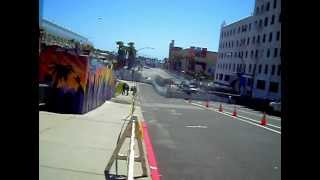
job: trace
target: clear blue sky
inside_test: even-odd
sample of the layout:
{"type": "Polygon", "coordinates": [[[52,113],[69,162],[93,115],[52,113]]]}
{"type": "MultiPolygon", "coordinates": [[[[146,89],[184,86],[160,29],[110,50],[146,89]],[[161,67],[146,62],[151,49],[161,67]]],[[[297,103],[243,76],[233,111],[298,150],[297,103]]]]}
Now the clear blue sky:
{"type": "Polygon", "coordinates": [[[116,50],[116,41],[121,40],[125,42],[131,41],[135,42],[136,49],[142,48],[147,46],[155,48],[154,50],[146,49],[139,51],[140,55],[147,55],[151,57],[156,57],[161,59],[168,56],[168,47],[171,40],[175,40],[176,46],[187,48],[191,46],[206,47],[211,51],[218,51],[220,27],[224,20],[229,24],[248,16],[253,12],[254,0],[161,0],[154,1],[152,0],[43,0],[43,16],[44,18],[89,38],[96,48],[113,51],[116,50]]]}

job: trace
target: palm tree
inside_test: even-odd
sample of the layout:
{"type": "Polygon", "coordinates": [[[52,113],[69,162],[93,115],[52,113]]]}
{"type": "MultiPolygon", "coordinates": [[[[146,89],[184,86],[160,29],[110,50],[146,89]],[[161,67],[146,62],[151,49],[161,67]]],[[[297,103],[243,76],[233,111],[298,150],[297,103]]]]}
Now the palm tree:
{"type": "Polygon", "coordinates": [[[128,68],[131,69],[131,68],[134,64],[135,62],[136,50],[134,46],[134,42],[129,42],[128,45],[128,47],[126,47],[128,58],[129,63],[128,68]]]}
{"type": "Polygon", "coordinates": [[[121,66],[125,66],[124,65],[126,54],[126,47],[125,47],[123,42],[121,41],[117,41],[116,43],[118,46],[118,56],[117,58],[121,68],[121,66]]]}
{"type": "Polygon", "coordinates": [[[60,81],[62,80],[67,81],[68,77],[71,72],[74,72],[73,67],[70,65],[66,65],[54,63],[55,64],[52,64],[48,67],[52,68],[52,75],[54,76],[54,80],[53,87],[56,88],[57,88],[59,81],[60,81]]]}

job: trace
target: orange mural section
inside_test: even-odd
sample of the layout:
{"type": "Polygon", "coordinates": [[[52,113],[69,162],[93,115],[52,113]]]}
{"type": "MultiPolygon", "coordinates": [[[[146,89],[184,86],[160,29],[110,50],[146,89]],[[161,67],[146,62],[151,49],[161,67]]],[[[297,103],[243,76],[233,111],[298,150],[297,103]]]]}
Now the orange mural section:
{"type": "Polygon", "coordinates": [[[48,84],[51,90],[48,96],[48,101],[47,110],[50,111],[64,113],[85,113],[97,107],[113,96],[115,85],[115,78],[112,69],[109,68],[100,61],[91,57],[78,55],[73,49],[68,49],[55,46],[49,46],[41,52],[39,59],[39,79],[40,83],[48,84]]]}

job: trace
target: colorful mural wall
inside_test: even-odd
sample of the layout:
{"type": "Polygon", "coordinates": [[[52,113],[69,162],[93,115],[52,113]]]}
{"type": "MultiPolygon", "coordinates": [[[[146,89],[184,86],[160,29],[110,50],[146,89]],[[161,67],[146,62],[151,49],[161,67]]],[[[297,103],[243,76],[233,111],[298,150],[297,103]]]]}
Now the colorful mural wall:
{"type": "Polygon", "coordinates": [[[60,48],[59,46],[50,46],[41,51],[39,62],[39,83],[50,84],[50,93],[48,93],[46,109],[49,111],[61,113],[75,113],[80,114],[85,113],[97,107],[112,97],[115,89],[115,78],[111,69],[107,67],[101,62],[96,59],[77,55],[75,51],[71,49],[60,48]]]}

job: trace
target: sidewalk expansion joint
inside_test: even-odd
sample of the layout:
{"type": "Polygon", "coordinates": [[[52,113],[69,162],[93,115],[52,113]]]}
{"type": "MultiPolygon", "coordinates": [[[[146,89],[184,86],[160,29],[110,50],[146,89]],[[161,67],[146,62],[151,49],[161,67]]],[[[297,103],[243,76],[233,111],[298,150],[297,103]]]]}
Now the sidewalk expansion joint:
{"type": "Polygon", "coordinates": [[[85,171],[72,169],[64,168],[50,166],[44,165],[40,165],[40,167],[48,168],[53,169],[65,171],[75,172],[77,173],[88,174],[101,175],[105,176],[104,175],[103,173],[100,173],[85,171]]]}

